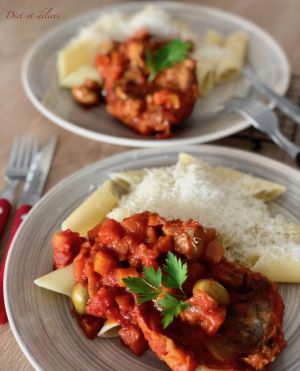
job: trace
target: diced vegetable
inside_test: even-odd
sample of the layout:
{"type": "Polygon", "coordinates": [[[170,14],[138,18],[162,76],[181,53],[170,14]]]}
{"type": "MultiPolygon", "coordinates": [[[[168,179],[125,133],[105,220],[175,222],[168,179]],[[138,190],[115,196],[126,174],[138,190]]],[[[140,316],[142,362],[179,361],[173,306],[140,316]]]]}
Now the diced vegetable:
{"type": "Polygon", "coordinates": [[[103,318],[97,318],[90,315],[85,314],[81,316],[76,317],[81,328],[89,339],[92,339],[96,337],[103,324],[104,320],[103,318]]]}
{"type": "Polygon", "coordinates": [[[131,267],[127,268],[119,268],[115,269],[115,272],[117,277],[118,285],[121,287],[126,287],[126,286],[123,281],[124,278],[133,277],[139,277],[139,273],[137,271],[134,267],[131,267]]]}
{"type": "Polygon", "coordinates": [[[67,230],[60,232],[55,233],[52,238],[52,245],[54,252],[54,260],[55,268],[62,268],[71,263],[75,257],[78,253],[81,245],[86,239],[80,237],[78,233],[73,232],[67,228],[67,230]]]}
{"type": "Polygon", "coordinates": [[[98,273],[103,276],[104,276],[108,275],[111,271],[115,269],[117,265],[116,261],[113,256],[106,253],[102,251],[97,252],[97,253],[95,257],[94,264],[94,271],[98,273]]]}
{"type": "Polygon", "coordinates": [[[132,325],[127,325],[129,326],[122,327],[119,333],[123,340],[126,345],[130,347],[131,351],[136,355],[140,355],[141,354],[148,348],[148,344],[144,337],[143,333],[142,332],[138,326],[132,325]]]}

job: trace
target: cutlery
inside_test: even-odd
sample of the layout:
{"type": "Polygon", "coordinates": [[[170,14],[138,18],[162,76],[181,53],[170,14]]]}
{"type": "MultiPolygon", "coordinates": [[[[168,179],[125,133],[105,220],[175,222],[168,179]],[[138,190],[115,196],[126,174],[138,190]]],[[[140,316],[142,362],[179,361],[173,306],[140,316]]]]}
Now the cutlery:
{"type": "Polygon", "coordinates": [[[34,204],[38,201],[42,194],[46,181],[57,143],[57,136],[53,136],[41,150],[41,151],[36,154],[30,166],[25,182],[22,195],[21,195],[16,213],[10,233],[8,243],[5,250],[0,272],[0,324],[3,324],[7,322],[7,317],[4,304],[3,289],[4,270],[8,252],[14,237],[20,225],[34,204]]]}
{"type": "Polygon", "coordinates": [[[8,164],[6,169],[5,178],[6,183],[3,189],[0,193],[0,239],[4,232],[6,224],[8,220],[12,205],[16,189],[18,185],[20,180],[25,178],[30,166],[32,158],[35,156],[37,148],[37,142],[35,137],[31,136],[18,136],[15,140],[12,147],[8,164]]]}
{"type": "Polygon", "coordinates": [[[295,161],[298,166],[300,166],[300,148],[290,141],[287,137],[283,135],[279,127],[277,115],[271,110],[258,101],[251,98],[244,99],[240,98],[233,98],[226,102],[224,106],[239,113],[248,120],[254,127],[268,135],[271,139],[291,156],[295,161]]]}
{"type": "Polygon", "coordinates": [[[289,117],[295,121],[296,123],[300,124],[300,107],[294,104],[287,99],[281,96],[265,84],[257,79],[254,75],[249,68],[243,68],[242,73],[248,80],[255,89],[260,93],[268,98],[272,102],[276,105],[276,107],[289,117]]]}

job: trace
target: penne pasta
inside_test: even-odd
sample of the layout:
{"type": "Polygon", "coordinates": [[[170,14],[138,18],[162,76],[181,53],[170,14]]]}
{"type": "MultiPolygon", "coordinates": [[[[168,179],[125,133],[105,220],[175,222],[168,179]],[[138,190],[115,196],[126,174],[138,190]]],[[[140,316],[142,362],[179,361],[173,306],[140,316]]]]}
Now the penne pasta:
{"type": "Polygon", "coordinates": [[[199,61],[197,64],[197,75],[199,90],[199,95],[207,95],[214,87],[214,73],[212,65],[210,63],[203,61],[199,61]]]}
{"type": "Polygon", "coordinates": [[[100,76],[97,70],[93,67],[88,65],[85,65],[80,67],[73,72],[61,78],[60,82],[60,86],[61,86],[65,88],[71,88],[77,86],[78,86],[84,83],[86,79],[90,79],[94,81],[101,82],[100,76]]]}
{"type": "Polygon", "coordinates": [[[61,85],[65,78],[79,69],[83,66],[92,66],[96,55],[98,50],[98,45],[93,38],[82,38],[79,41],[75,40],[72,41],[62,49],[59,51],[57,59],[57,66],[59,81],[61,85]]]}
{"type": "Polygon", "coordinates": [[[215,80],[217,84],[221,84],[225,83],[230,80],[231,80],[239,75],[244,64],[245,60],[247,45],[247,37],[245,33],[241,32],[235,32],[225,39],[224,48],[226,52],[225,58],[221,59],[216,71],[215,80]]]}
{"type": "Polygon", "coordinates": [[[116,173],[111,174],[111,178],[113,182],[117,184],[123,188],[128,191],[131,186],[137,184],[142,180],[146,173],[146,170],[142,169],[138,169],[136,170],[132,170],[116,173]]]}
{"type": "Polygon", "coordinates": [[[74,232],[78,232],[82,236],[86,237],[89,230],[90,230],[96,225],[103,221],[107,214],[117,205],[119,198],[117,191],[113,184],[111,180],[107,180],[75,210],[71,214],[62,224],[62,230],[70,229],[74,232]]]}
{"type": "Polygon", "coordinates": [[[244,65],[247,46],[247,37],[245,33],[241,32],[237,32],[230,35],[226,38],[223,38],[216,30],[208,30],[204,35],[199,45],[194,54],[194,57],[197,61],[197,75],[199,86],[199,90],[203,95],[207,95],[216,85],[221,84],[233,79],[240,74],[241,69],[244,65]]]}
{"type": "Polygon", "coordinates": [[[107,319],[104,324],[103,326],[97,335],[98,336],[102,338],[109,338],[118,337],[119,335],[119,331],[121,327],[119,323],[114,319],[107,319]]]}
{"type": "Polygon", "coordinates": [[[71,297],[73,288],[76,284],[73,273],[73,268],[71,264],[63,268],[55,270],[47,274],[36,279],[34,282],[37,286],[71,297]]]}
{"type": "Polygon", "coordinates": [[[216,31],[217,30],[210,29],[208,30],[207,30],[202,40],[203,43],[206,44],[211,45],[215,45],[222,46],[224,42],[224,39],[221,34],[216,31]]]}
{"type": "Polygon", "coordinates": [[[250,266],[251,271],[259,272],[265,275],[269,279],[275,282],[282,283],[300,283],[300,264],[299,260],[293,260],[291,257],[287,256],[284,257],[266,253],[257,260],[255,264],[250,266]]]}
{"type": "Polygon", "coordinates": [[[199,159],[194,158],[194,157],[184,153],[179,154],[179,162],[184,165],[187,165],[191,163],[195,163],[199,166],[206,170],[210,171],[219,177],[231,182],[238,183],[241,188],[242,188],[250,194],[264,201],[269,201],[273,200],[279,196],[286,191],[286,187],[282,185],[263,179],[228,168],[224,167],[212,167],[206,163],[199,159]]]}

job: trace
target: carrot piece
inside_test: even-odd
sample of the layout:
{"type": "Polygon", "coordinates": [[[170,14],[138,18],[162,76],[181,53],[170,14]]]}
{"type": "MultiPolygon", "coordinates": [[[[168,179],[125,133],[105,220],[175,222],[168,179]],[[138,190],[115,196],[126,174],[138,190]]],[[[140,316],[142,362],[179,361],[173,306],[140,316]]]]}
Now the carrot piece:
{"type": "Polygon", "coordinates": [[[96,254],[94,262],[94,271],[104,276],[108,275],[110,272],[116,268],[117,264],[114,257],[103,251],[100,251],[96,253],[96,254]]]}
{"type": "Polygon", "coordinates": [[[131,267],[127,268],[119,268],[115,269],[115,273],[117,278],[118,285],[121,287],[126,287],[126,286],[123,281],[124,278],[131,277],[139,277],[139,273],[137,271],[134,267],[131,267]]]}

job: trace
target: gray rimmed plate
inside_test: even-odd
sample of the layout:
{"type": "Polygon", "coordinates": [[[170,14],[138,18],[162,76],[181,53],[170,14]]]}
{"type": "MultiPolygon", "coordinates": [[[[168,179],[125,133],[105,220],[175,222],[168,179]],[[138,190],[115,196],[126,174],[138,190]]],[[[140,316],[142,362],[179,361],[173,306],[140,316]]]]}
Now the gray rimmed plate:
{"type": "MultiPolygon", "coordinates": [[[[34,279],[51,271],[53,266],[52,250],[50,246],[51,233],[60,228],[61,223],[71,211],[85,199],[92,190],[109,177],[111,172],[137,168],[170,165],[175,163],[179,152],[187,152],[210,163],[223,165],[285,184],[287,188],[287,193],[273,203],[274,209],[296,222],[300,214],[300,173],[295,170],[275,161],[247,152],[215,146],[191,146],[179,148],[137,150],[119,154],[92,164],[64,180],[52,190],[37,204],[23,224],[16,237],[8,257],[5,274],[5,301],[10,325],[19,345],[32,365],[39,370],[79,370],[139,371],[146,370],[162,370],[166,368],[150,350],[141,357],[136,357],[126,348],[120,345],[119,339],[108,340],[98,339],[92,341],[85,338],[71,314],[69,300],[63,296],[34,286],[34,279]]],[[[298,313],[300,305],[300,285],[284,284],[280,288],[286,307],[284,326],[288,347],[281,353],[271,370],[284,371],[296,371],[300,369],[300,317],[298,313]]]]}
{"type": "MultiPolygon", "coordinates": [[[[22,69],[22,79],[26,94],[37,109],[52,122],[76,134],[92,139],[120,145],[146,147],[161,147],[172,145],[181,145],[207,142],[236,133],[250,125],[240,115],[225,113],[220,104],[234,95],[245,97],[257,95],[242,78],[218,88],[207,98],[199,100],[192,115],[184,124],[179,127],[173,138],[162,140],[156,140],[150,137],[144,137],[133,132],[107,114],[104,105],[87,111],[82,109],[73,102],[70,92],[59,87],[56,70],[56,54],[77,33],[80,28],[89,24],[106,12],[122,11],[131,14],[139,10],[148,3],[143,1],[103,7],[70,20],[58,26],[35,43],[29,51],[24,61],[22,69]]],[[[175,2],[158,2],[154,3],[165,9],[177,18],[187,23],[195,33],[201,35],[206,29],[213,28],[225,34],[239,30],[244,30],[249,36],[250,44],[247,65],[255,74],[259,78],[280,94],[284,94],[289,84],[290,72],[289,66],[284,52],[275,40],[263,30],[253,23],[235,15],[213,8],[190,4],[175,2]]]]}

